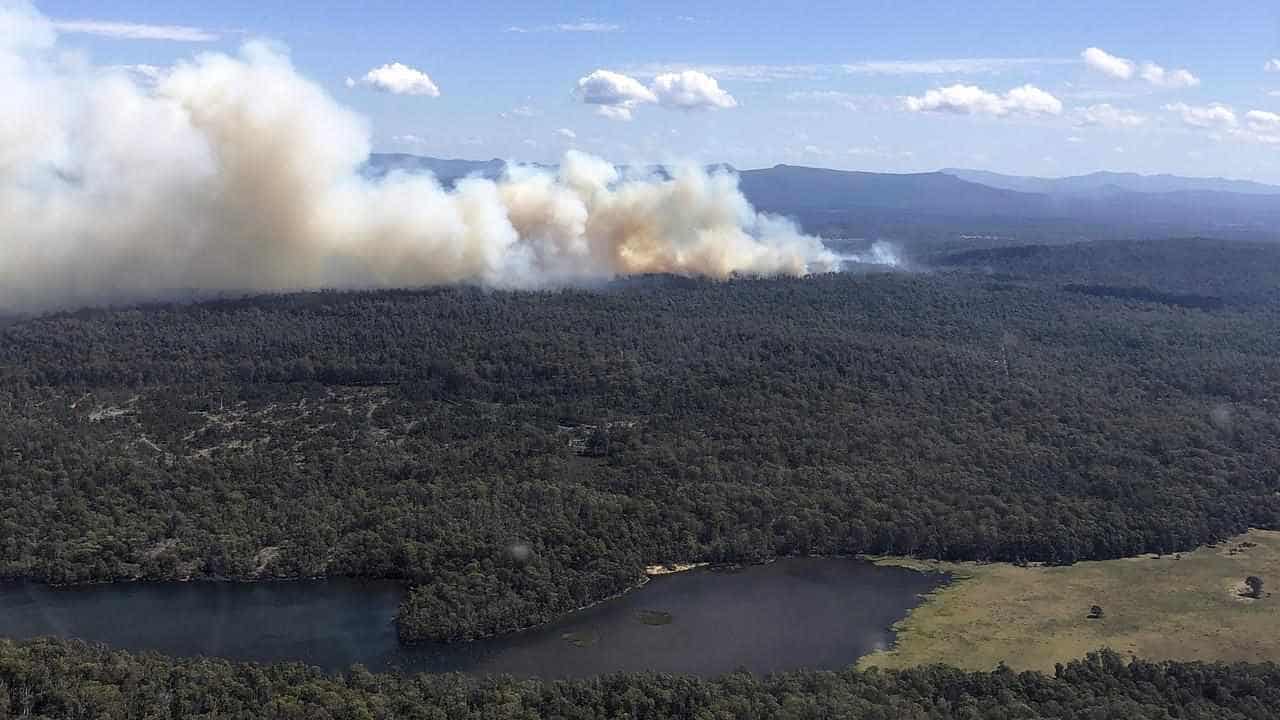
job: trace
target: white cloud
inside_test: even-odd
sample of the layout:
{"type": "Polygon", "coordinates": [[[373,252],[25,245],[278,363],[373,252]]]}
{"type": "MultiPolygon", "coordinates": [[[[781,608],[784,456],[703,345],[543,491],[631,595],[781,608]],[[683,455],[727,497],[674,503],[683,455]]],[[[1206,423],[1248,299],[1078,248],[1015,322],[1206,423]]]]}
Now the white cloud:
{"type": "Polygon", "coordinates": [[[427,74],[415,68],[395,62],[371,70],[359,80],[348,78],[346,83],[349,88],[358,85],[367,86],[379,91],[399,95],[406,95],[438,97],[440,92],[437,86],[427,74]]]}
{"type": "Polygon", "coordinates": [[[1187,69],[1167,69],[1158,64],[1149,61],[1138,65],[1133,60],[1113,55],[1097,47],[1091,47],[1082,52],[1081,56],[1086,64],[1092,69],[1113,78],[1127,80],[1137,77],[1156,87],[1167,89],[1180,89],[1199,86],[1200,80],[1187,69]]]}
{"type": "Polygon", "coordinates": [[[576,140],[577,136],[573,130],[566,128],[559,128],[554,132],[560,137],[571,141],[576,140]]]}
{"type": "Polygon", "coordinates": [[[1000,117],[1012,114],[1037,115],[1057,115],[1062,113],[1062,103],[1056,97],[1032,85],[1024,85],[1013,89],[1002,95],[987,91],[975,86],[959,84],[930,90],[923,96],[905,98],[905,107],[912,112],[942,112],[956,114],[982,114],[1000,117]]]}
{"type": "Polygon", "coordinates": [[[1166,110],[1177,113],[1188,126],[1212,131],[1210,137],[1216,140],[1230,137],[1249,142],[1270,145],[1280,145],[1280,113],[1258,110],[1251,110],[1240,116],[1232,107],[1219,103],[1203,106],[1191,106],[1181,103],[1165,105],[1166,110]]]}
{"type": "Polygon", "coordinates": [[[1265,63],[1264,68],[1263,68],[1265,72],[1280,72],[1280,59],[1271,59],[1265,63]]]}
{"type": "Polygon", "coordinates": [[[577,93],[584,103],[598,106],[597,113],[610,119],[621,120],[632,120],[634,109],[643,104],[656,104],[669,108],[686,110],[709,109],[724,109],[736,107],[738,103],[731,95],[720,87],[716,79],[699,71],[688,70],[658,75],[648,87],[630,75],[598,69],[578,80],[577,93]]]}
{"type": "Polygon", "coordinates": [[[584,103],[605,106],[628,108],[644,103],[657,103],[657,97],[652,91],[634,78],[624,74],[598,69],[578,80],[578,91],[584,103]]]}
{"type": "Polygon", "coordinates": [[[1252,110],[1245,114],[1245,119],[1251,129],[1262,131],[1280,131],[1280,114],[1268,111],[1252,110]]]}
{"type": "Polygon", "coordinates": [[[1232,108],[1217,102],[1207,106],[1194,106],[1183,103],[1165,104],[1165,110],[1178,114],[1186,125],[1200,128],[1223,129],[1235,127],[1238,123],[1237,116],[1232,108]]]}
{"type": "Polygon", "coordinates": [[[400,144],[415,146],[422,146],[427,144],[427,140],[419,136],[412,134],[405,134],[391,137],[393,141],[400,144]]]}
{"type": "Polygon", "coordinates": [[[592,33],[601,33],[616,32],[622,30],[622,26],[614,23],[602,22],[591,20],[582,20],[575,22],[559,23],[534,27],[512,26],[506,28],[505,32],[518,33],[563,32],[592,33]]]}
{"type": "Polygon", "coordinates": [[[122,22],[91,20],[57,20],[52,23],[54,28],[60,33],[75,34],[86,34],[128,40],[162,40],[180,42],[214,42],[220,39],[220,35],[212,31],[190,26],[156,25],[122,22]]]}
{"type": "Polygon", "coordinates": [[[656,77],[651,86],[652,91],[661,105],[685,110],[708,109],[726,109],[735,107],[739,104],[731,95],[720,87],[716,79],[706,74],[691,69],[682,72],[662,74],[656,77]]]}
{"type": "Polygon", "coordinates": [[[1107,103],[1103,103],[1077,109],[1077,124],[1084,126],[1099,126],[1115,128],[1130,128],[1142,126],[1147,122],[1147,117],[1140,113],[1129,110],[1117,108],[1107,103]]]}
{"type": "Polygon", "coordinates": [[[1245,137],[1256,142],[1273,145],[1280,144],[1280,114],[1268,111],[1252,110],[1245,114],[1246,133],[1245,137]]]}
{"type": "Polygon", "coordinates": [[[1112,55],[1097,47],[1090,47],[1083,51],[1081,55],[1087,66],[1096,71],[1117,79],[1127,80],[1133,78],[1135,71],[1135,64],[1130,60],[1112,55]]]}
{"type": "Polygon", "coordinates": [[[597,114],[608,119],[627,122],[633,119],[633,115],[631,109],[627,107],[602,105],[596,108],[597,114]]]}
{"type": "Polygon", "coordinates": [[[1023,58],[958,58],[940,59],[863,61],[844,64],[842,68],[844,72],[851,74],[882,75],[941,75],[997,73],[1006,70],[1025,66],[1066,64],[1074,61],[1064,58],[1023,58]]]}
{"type": "Polygon", "coordinates": [[[1169,89],[1180,89],[1199,86],[1200,80],[1187,69],[1168,70],[1152,62],[1147,62],[1142,65],[1140,76],[1154,86],[1169,89]]]}

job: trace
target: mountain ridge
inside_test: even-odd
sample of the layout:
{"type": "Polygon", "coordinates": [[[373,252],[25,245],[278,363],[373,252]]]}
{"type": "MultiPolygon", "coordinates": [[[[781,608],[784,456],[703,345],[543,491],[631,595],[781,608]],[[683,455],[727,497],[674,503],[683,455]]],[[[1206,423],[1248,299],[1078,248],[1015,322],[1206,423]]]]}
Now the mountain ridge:
{"type": "Polygon", "coordinates": [[[1023,192],[1037,192],[1049,194],[1083,194],[1122,191],[1146,193],[1162,193],[1188,191],[1206,191],[1256,195],[1280,195],[1280,186],[1251,181],[1218,177],[1197,177],[1166,174],[1143,174],[1128,172],[1100,171],[1081,175],[1052,178],[1044,177],[1011,175],[979,170],[956,168],[943,168],[940,172],[980,184],[1023,192]]]}
{"type": "MultiPolygon", "coordinates": [[[[708,166],[709,170],[736,172],[742,193],[757,209],[798,219],[803,226],[831,228],[856,235],[881,234],[879,227],[921,226],[927,218],[944,218],[951,223],[967,223],[998,218],[1024,223],[1064,222],[1128,236],[1208,234],[1280,240],[1280,187],[1250,181],[1111,173],[1055,179],[1025,178],[973,171],[946,170],[918,173],[878,173],[781,164],[768,168],[737,170],[723,164],[708,166]],[[1022,190],[979,182],[974,177],[1007,184],[1022,184],[1022,190]],[[1248,192],[1234,192],[1240,186],[1248,192]]],[[[501,160],[474,161],[407,155],[372,155],[363,172],[369,177],[381,177],[396,171],[434,173],[445,188],[468,176],[500,179],[509,164],[501,160]]],[[[662,166],[648,166],[643,172],[660,176],[670,171],[662,166]]]]}

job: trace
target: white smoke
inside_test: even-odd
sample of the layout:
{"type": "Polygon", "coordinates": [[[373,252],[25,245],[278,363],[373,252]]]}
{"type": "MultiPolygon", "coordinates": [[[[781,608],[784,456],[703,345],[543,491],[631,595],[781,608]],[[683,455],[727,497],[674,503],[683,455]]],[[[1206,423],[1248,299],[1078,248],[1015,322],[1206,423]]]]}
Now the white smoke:
{"type": "Polygon", "coordinates": [[[905,264],[900,249],[892,243],[885,241],[875,241],[867,250],[859,252],[845,253],[836,256],[839,261],[845,265],[877,266],[895,268],[902,268],[905,264]]]}
{"type": "Polygon", "coordinates": [[[203,53],[144,84],[124,68],[99,68],[57,47],[54,28],[27,3],[0,0],[0,161],[0,309],[24,310],[165,297],[176,291],[265,291],[328,287],[387,287],[469,282],[515,287],[535,287],[636,273],[799,275],[835,269],[840,261],[816,238],[804,235],[785,220],[756,213],[737,189],[736,177],[685,166],[668,179],[624,179],[603,160],[570,151],[556,174],[516,167],[500,182],[469,178],[447,192],[432,177],[397,174],[372,182],[358,172],[371,151],[367,123],[296,72],[286,55],[264,44],[247,44],[237,56],[203,53]]]}

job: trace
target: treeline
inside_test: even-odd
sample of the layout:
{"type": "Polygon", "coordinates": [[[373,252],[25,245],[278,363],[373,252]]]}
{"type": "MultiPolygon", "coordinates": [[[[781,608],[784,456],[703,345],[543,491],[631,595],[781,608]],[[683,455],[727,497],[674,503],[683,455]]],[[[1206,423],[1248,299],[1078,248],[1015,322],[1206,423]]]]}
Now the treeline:
{"type": "Polygon", "coordinates": [[[58,719],[191,718],[298,720],[540,720],[713,720],[824,720],[841,717],[874,720],[1012,720],[1016,718],[1127,720],[1271,720],[1280,704],[1280,668],[1274,665],[1127,662],[1115,652],[1103,651],[1059,667],[1053,675],[998,669],[992,672],[966,672],[938,665],[900,671],[795,672],[762,678],[740,672],[713,679],[667,674],[617,674],[589,680],[547,682],[501,678],[476,679],[463,676],[372,674],[358,666],[346,674],[328,675],[301,665],[253,665],[206,659],[176,660],[154,655],[133,655],[67,642],[39,640],[21,643],[0,640],[0,718],[58,719]]]}
{"type": "MultiPolygon", "coordinates": [[[[535,624],[630,587],[647,564],[671,561],[752,561],[782,554],[887,553],[965,560],[1070,562],[1190,549],[1255,527],[1280,528],[1280,305],[1245,304],[1207,310],[1065,292],[1059,278],[993,283],[986,274],[897,275],[713,282],[647,277],[588,291],[490,292],[476,289],[308,294],[56,315],[0,329],[0,574],[63,582],[139,578],[349,575],[400,578],[413,587],[398,620],[406,640],[464,640],[535,624]]],[[[1271,272],[1251,260],[1230,273],[1271,272]]]]}

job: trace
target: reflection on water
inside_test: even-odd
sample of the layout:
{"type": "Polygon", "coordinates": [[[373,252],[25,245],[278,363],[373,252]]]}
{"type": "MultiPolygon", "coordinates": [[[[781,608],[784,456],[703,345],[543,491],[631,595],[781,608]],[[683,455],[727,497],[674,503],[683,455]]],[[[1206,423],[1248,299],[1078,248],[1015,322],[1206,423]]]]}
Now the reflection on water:
{"type": "Polygon", "coordinates": [[[0,583],[0,636],[19,638],[46,635],[80,638],[132,650],[153,650],[176,655],[210,655],[257,661],[300,661],[338,671],[360,662],[374,670],[392,669],[510,674],[523,676],[574,677],[627,669],[714,674],[745,668],[759,673],[801,668],[842,668],[868,652],[893,642],[890,627],[920,601],[919,596],[945,583],[946,577],[843,559],[787,559],[732,571],[700,570],[655,578],[644,588],[541,628],[502,638],[459,645],[399,646],[392,622],[403,589],[391,582],[335,580],[270,583],[143,583],[93,586],[56,590],[30,583],[0,583]]]}

